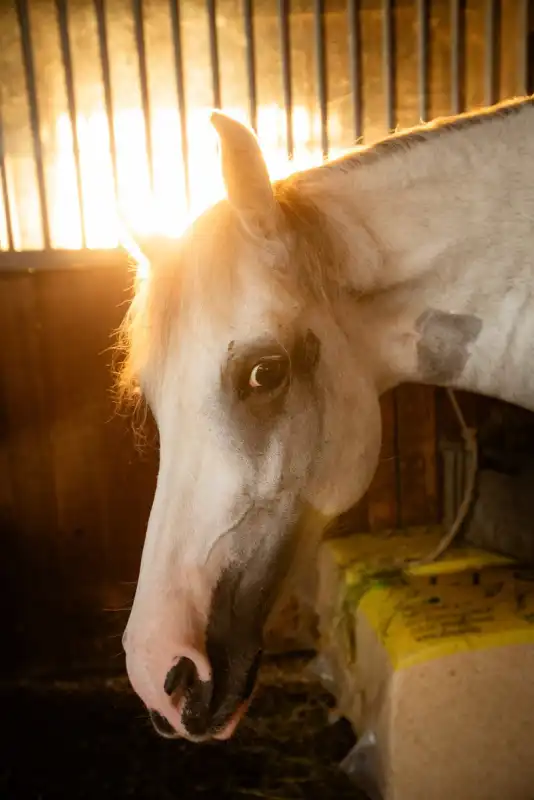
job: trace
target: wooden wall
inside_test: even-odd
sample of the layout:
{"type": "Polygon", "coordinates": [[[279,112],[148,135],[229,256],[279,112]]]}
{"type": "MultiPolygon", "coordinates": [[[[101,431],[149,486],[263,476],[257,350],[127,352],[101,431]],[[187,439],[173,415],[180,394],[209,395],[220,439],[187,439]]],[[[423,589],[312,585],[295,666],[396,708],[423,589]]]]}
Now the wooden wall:
{"type": "Polygon", "coordinates": [[[125,258],[101,255],[88,259],[82,268],[46,270],[42,259],[36,272],[2,271],[0,281],[0,533],[2,540],[3,639],[10,657],[4,667],[20,669],[104,662],[121,652],[120,638],[109,638],[119,631],[127,615],[109,609],[125,608],[130,601],[154,485],[157,460],[155,448],[143,454],[136,452],[130,421],[116,414],[110,387],[110,338],[120,321],[131,280],[125,258]]]}
{"type": "MultiPolygon", "coordinates": [[[[130,419],[117,414],[111,392],[110,345],[127,303],[131,279],[125,258],[116,253],[1,256],[0,267],[0,532],[2,543],[1,597],[3,610],[4,671],[64,669],[90,665],[109,669],[112,663],[122,664],[120,634],[126,619],[128,605],[131,599],[155,483],[157,452],[153,430],[152,445],[137,451],[130,419]]],[[[384,443],[380,466],[368,495],[349,516],[351,529],[377,529],[436,521],[440,514],[440,490],[436,391],[423,387],[402,387],[383,399],[384,443]]],[[[447,423],[454,433],[454,419],[447,423]]]]}
{"type": "Polygon", "coordinates": [[[416,386],[402,386],[384,396],[381,401],[383,424],[383,443],[381,457],[375,477],[365,498],[346,515],[351,527],[360,530],[378,530],[436,522],[440,517],[440,489],[437,451],[436,392],[432,387],[416,386]]]}

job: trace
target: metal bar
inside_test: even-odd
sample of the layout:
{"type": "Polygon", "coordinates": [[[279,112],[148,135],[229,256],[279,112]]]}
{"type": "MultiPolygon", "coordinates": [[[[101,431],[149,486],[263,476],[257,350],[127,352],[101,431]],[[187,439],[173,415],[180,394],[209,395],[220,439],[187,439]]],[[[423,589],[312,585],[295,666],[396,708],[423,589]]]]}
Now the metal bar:
{"type": "Polygon", "coordinates": [[[28,98],[33,147],[39,200],[44,248],[48,250],[51,246],[51,241],[47,203],[44,166],[40,132],[40,119],[38,105],[29,14],[27,0],[15,0],[15,6],[19,28],[20,29],[26,88],[28,98]]]}
{"type": "Polygon", "coordinates": [[[246,42],[246,56],[248,85],[249,103],[249,114],[251,125],[256,132],[257,130],[257,88],[255,62],[255,44],[253,18],[253,0],[243,0],[244,25],[246,42]]]}
{"type": "Polygon", "coordinates": [[[184,182],[187,205],[190,209],[191,200],[189,166],[189,158],[186,103],[185,98],[182,39],[181,32],[180,0],[170,0],[170,6],[171,24],[173,36],[175,70],[176,76],[177,101],[180,119],[181,143],[182,157],[184,172],[184,182]]]}
{"type": "Polygon", "coordinates": [[[528,61],[529,21],[529,0],[520,0],[520,7],[518,17],[518,37],[520,44],[518,51],[518,72],[519,80],[518,93],[524,95],[528,94],[528,61]]]}
{"type": "Polygon", "coordinates": [[[491,105],[495,103],[499,100],[500,92],[500,0],[486,0],[486,44],[485,51],[486,55],[485,62],[485,101],[487,105],[491,105]]]}
{"type": "Polygon", "coordinates": [[[419,111],[420,121],[425,122],[428,120],[429,112],[429,82],[428,78],[429,66],[429,33],[430,11],[429,0],[417,0],[417,8],[419,35],[418,59],[419,111]]]}
{"type": "Polygon", "coordinates": [[[119,189],[118,172],[117,151],[114,124],[114,111],[108,43],[105,0],[94,0],[95,15],[96,15],[103,86],[104,90],[104,98],[109,140],[111,161],[113,176],[115,195],[117,206],[119,202],[119,189]]]}
{"type": "Polygon", "coordinates": [[[465,110],[465,0],[451,0],[451,113],[458,114],[465,110]]]}
{"type": "Polygon", "coordinates": [[[137,48],[141,99],[143,114],[145,132],[146,152],[148,164],[150,185],[152,192],[154,189],[154,165],[151,120],[151,110],[147,67],[146,48],[144,29],[143,0],[132,0],[132,9],[133,13],[137,48]]]}
{"type": "Polygon", "coordinates": [[[362,59],[361,36],[360,5],[359,0],[348,0],[349,43],[350,73],[354,134],[356,142],[362,139],[363,133],[363,113],[362,90],[362,59]]]}
{"type": "Polygon", "coordinates": [[[320,114],[321,138],[321,148],[323,159],[328,157],[329,148],[328,127],[327,94],[326,59],[325,34],[325,11],[324,4],[325,0],[314,0],[314,11],[317,81],[318,95],[320,114]]]}
{"type": "Polygon", "coordinates": [[[221,93],[218,46],[218,39],[216,17],[216,0],[206,0],[208,17],[209,42],[212,79],[213,103],[215,108],[221,108],[221,93]]]}
{"type": "Polygon", "coordinates": [[[292,106],[292,83],[290,33],[289,23],[290,5],[289,7],[290,0],[278,0],[278,10],[280,29],[280,48],[282,72],[282,82],[286,128],[286,142],[288,158],[292,160],[294,153],[293,119],[292,106]]]}
{"type": "Polygon", "coordinates": [[[56,0],[56,11],[60,36],[60,40],[65,79],[69,115],[73,141],[73,153],[75,164],[76,179],[81,229],[82,248],[86,248],[86,233],[80,153],[77,120],[76,104],[72,60],[69,33],[67,0],[56,0]]]}
{"type": "Polygon", "coordinates": [[[396,91],[395,54],[394,7],[394,0],[383,0],[382,6],[383,16],[383,74],[385,94],[385,107],[386,123],[388,132],[394,131],[396,124],[396,91]]]}
{"type": "Polygon", "coordinates": [[[11,211],[9,189],[5,157],[6,157],[6,152],[3,128],[3,121],[0,108],[0,178],[6,227],[7,241],[7,248],[14,251],[14,238],[11,211]]]}

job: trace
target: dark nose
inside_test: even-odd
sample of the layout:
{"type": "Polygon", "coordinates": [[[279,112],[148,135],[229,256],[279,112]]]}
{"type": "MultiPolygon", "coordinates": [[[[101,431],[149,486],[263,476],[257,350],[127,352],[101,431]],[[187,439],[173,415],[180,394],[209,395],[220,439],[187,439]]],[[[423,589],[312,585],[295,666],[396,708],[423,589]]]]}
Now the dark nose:
{"type": "Polygon", "coordinates": [[[178,738],[178,734],[165,717],[155,710],[151,709],[149,712],[150,719],[157,733],[166,738],[178,738]]]}
{"type": "Polygon", "coordinates": [[[237,712],[249,699],[252,694],[261,662],[263,629],[281,577],[285,572],[286,550],[281,546],[275,554],[266,554],[259,548],[244,566],[228,568],[220,575],[211,598],[205,640],[205,655],[209,664],[209,679],[201,680],[197,668],[191,659],[184,657],[169,669],[163,687],[166,694],[182,706],[181,724],[189,736],[196,738],[212,737],[223,732],[237,712]]]}
{"type": "Polygon", "coordinates": [[[184,727],[190,735],[198,737],[222,732],[242,705],[249,700],[255,685],[261,661],[262,652],[263,628],[270,609],[281,571],[279,561],[284,552],[282,548],[273,561],[260,551],[243,567],[226,569],[220,576],[211,599],[205,643],[212,676],[209,684],[201,684],[197,678],[187,693],[181,720],[184,727]]]}
{"type": "MultiPolygon", "coordinates": [[[[213,679],[209,681],[201,681],[192,661],[186,658],[182,659],[170,669],[166,677],[164,688],[167,695],[172,696],[176,693],[177,700],[185,699],[181,721],[184,728],[189,735],[196,738],[212,736],[223,730],[237,709],[249,698],[253,691],[261,661],[261,650],[251,660],[233,663],[220,654],[212,668],[213,679]]],[[[172,739],[176,734],[167,720],[159,712],[151,711],[150,715],[153,724],[158,733],[172,739]]]]}

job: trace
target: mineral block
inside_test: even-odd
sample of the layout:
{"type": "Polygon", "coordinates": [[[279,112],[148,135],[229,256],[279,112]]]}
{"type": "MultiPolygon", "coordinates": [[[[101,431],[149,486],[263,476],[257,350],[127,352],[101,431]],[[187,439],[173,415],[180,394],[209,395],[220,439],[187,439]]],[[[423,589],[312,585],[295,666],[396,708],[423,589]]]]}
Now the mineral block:
{"type": "Polygon", "coordinates": [[[323,544],[321,551],[318,601],[321,657],[328,667],[340,711],[350,720],[365,746],[357,756],[361,783],[374,788],[373,797],[392,800],[534,800],[534,573],[521,569],[509,559],[472,548],[454,547],[437,563],[405,570],[392,569],[390,564],[419,558],[435,546],[441,533],[438,529],[381,535],[360,535],[323,544]]]}

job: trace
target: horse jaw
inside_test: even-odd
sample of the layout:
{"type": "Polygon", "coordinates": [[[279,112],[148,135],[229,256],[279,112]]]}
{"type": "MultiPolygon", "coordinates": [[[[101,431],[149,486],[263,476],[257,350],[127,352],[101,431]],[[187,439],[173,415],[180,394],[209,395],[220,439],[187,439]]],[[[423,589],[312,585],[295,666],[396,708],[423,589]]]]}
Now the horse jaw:
{"type": "Polygon", "coordinates": [[[379,394],[373,364],[359,344],[351,342],[340,322],[338,315],[332,315],[328,309],[322,309],[311,316],[310,322],[321,340],[321,359],[317,369],[317,380],[321,397],[321,444],[317,451],[302,498],[326,518],[333,518],[345,512],[361,499],[370,485],[378,464],[381,446],[382,426],[379,394]]]}

